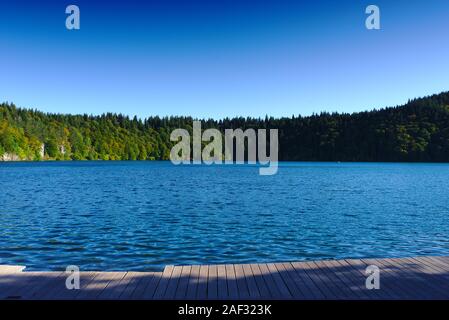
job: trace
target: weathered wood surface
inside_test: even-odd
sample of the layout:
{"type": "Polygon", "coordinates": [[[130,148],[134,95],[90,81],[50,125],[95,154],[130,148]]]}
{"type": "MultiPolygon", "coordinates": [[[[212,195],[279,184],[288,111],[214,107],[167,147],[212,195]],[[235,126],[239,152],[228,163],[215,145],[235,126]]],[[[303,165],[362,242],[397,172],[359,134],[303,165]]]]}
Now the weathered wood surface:
{"type": "Polygon", "coordinates": [[[393,259],[355,259],[297,262],[248,264],[209,265],[193,266],[168,266],[161,272],[104,272],[84,271],[80,273],[80,290],[68,290],[65,285],[68,274],[64,272],[23,272],[24,267],[16,266],[0,266],[0,299],[50,300],[77,299],[87,300],[130,299],[150,299],[161,300],[165,299],[188,300],[230,300],[247,299],[251,300],[280,299],[314,300],[319,299],[345,300],[400,299],[449,299],[449,257],[414,257],[393,259]],[[366,268],[371,265],[377,266],[380,271],[380,289],[367,290],[365,283],[367,278],[366,268]]]}
{"type": "Polygon", "coordinates": [[[5,273],[22,272],[25,268],[25,266],[7,265],[0,265],[0,273],[5,273]]]}

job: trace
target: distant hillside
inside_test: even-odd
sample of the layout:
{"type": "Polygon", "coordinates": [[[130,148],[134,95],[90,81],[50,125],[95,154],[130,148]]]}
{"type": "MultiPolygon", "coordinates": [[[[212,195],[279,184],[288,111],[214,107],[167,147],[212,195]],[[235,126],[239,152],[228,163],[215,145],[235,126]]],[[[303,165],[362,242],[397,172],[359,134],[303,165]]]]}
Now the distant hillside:
{"type": "MultiPolygon", "coordinates": [[[[324,113],[306,117],[297,116],[276,119],[266,117],[265,119],[239,118],[217,120],[203,120],[203,129],[214,127],[223,130],[227,128],[279,128],[280,161],[414,161],[449,162],[449,91],[440,94],[413,100],[402,106],[352,114],[324,113]]],[[[176,128],[185,128],[191,131],[192,117],[169,117],[165,118],[153,117],[143,120],[110,113],[99,116],[48,114],[33,110],[18,108],[11,104],[2,103],[0,107],[0,159],[9,160],[43,160],[47,159],[66,160],[160,160],[168,160],[171,147],[170,132],[176,128]]]]}

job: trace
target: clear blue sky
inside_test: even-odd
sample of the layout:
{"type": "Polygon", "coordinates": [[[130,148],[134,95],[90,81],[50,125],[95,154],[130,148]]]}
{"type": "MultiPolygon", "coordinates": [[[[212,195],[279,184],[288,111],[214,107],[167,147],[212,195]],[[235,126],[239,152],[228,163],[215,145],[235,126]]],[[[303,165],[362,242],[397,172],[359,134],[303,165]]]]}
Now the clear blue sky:
{"type": "Polygon", "coordinates": [[[404,103],[411,98],[449,90],[449,0],[440,0],[306,1],[205,0],[189,1],[162,0],[158,1],[19,1],[0,3],[0,100],[49,112],[99,114],[110,111],[145,117],[151,115],[191,115],[195,117],[258,116],[271,115],[276,116],[307,115],[323,111],[353,112],[404,103]],[[65,30],[65,6],[76,3],[81,9],[81,29],[76,31],[65,30]],[[381,8],[381,31],[365,30],[365,7],[374,3],[381,8]]]}

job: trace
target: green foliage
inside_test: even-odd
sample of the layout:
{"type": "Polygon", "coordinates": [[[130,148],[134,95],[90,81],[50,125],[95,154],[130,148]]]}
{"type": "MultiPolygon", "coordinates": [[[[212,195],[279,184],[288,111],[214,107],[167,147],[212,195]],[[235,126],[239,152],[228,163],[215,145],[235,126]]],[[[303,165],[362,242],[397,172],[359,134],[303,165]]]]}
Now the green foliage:
{"type": "Polygon", "coordinates": [[[58,144],[55,138],[50,138],[45,141],[45,152],[48,156],[52,158],[56,158],[58,155],[58,144]]]}
{"type": "MultiPolygon", "coordinates": [[[[449,92],[409,101],[406,105],[378,110],[350,114],[326,113],[316,114],[308,117],[294,116],[290,118],[226,118],[218,121],[209,119],[202,121],[202,129],[215,128],[220,130],[240,128],[244,130],[250,128],[279,129],[280,160],[289,161],[438,161],[445,162],[449,161],[449,92]]],[[[17,108],[12,104],[2,103],[0,107],[0,156],[5,153],[13,153],[23,159],[32,160],[52,159],[63,160],[168,160],[171,148],[174,143],[170,141],[170,132],[177,128],[184,128],[191,132],[193,119],[189,117],[152,117],[142,120],[127,117],[121,114],[104,114],[100,116],[47,114],[33,110],[17,108]],[[41,155],[41,148],[44,143],[45,154],[41,155]]]]}

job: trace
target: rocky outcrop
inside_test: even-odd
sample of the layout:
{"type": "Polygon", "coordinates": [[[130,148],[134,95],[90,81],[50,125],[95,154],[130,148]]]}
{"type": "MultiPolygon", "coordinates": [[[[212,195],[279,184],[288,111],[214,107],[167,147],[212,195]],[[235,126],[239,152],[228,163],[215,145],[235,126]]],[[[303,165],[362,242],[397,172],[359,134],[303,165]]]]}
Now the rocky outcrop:
{"type": "Polygon", "coordinates": [[[42,143],[39,151],[40,158],[43,159],[45,155],[45,144],[42,143]]]}
{"type": "Polygon", "coordinates": [[[19,161],[21,160],[19,156],[15,154],[11,153],[5,153],[1,156],[0,157],[0,161],[19,161]]]}

